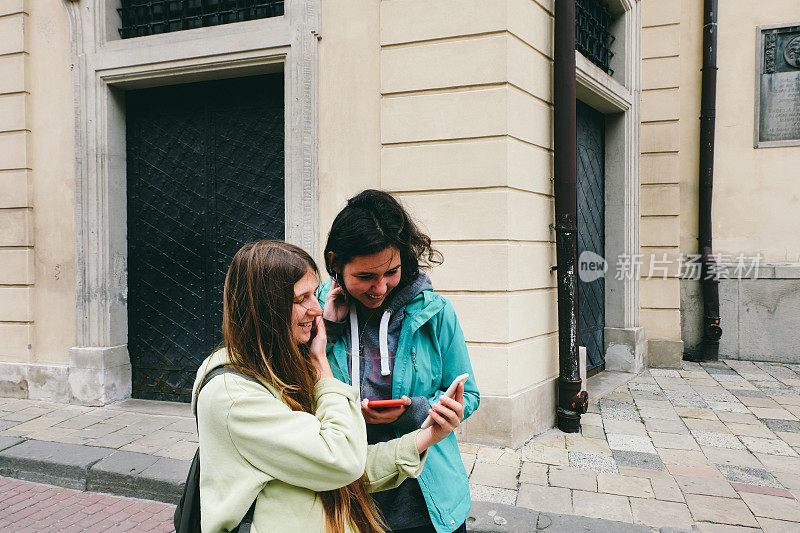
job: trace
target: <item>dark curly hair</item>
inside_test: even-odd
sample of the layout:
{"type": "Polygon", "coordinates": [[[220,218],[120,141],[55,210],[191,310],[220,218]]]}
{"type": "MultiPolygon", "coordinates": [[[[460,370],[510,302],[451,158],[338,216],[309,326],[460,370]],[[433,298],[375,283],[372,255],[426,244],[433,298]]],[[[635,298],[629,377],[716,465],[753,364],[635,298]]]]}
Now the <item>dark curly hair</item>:
{"type": "Polygon", "coordinates": [[[431,246],[431,238],[422,232],[397,200],[385,191],[367,189],[348,200],[347,206],[340,211],[333,222],[324,251],[327,272],[332,276],[355,257],[374,254],[393,246],[399,250],[402,264],[400,286],[405,285],[416,278],[421,268],[428,268],[443,263],[443,256],[431,246]]]}

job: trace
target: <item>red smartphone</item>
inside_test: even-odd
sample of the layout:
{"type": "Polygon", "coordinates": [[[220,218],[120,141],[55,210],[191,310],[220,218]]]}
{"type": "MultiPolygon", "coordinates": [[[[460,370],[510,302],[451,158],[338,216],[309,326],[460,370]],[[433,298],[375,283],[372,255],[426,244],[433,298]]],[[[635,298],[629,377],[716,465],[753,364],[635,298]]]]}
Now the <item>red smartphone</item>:
{"type": "Polygon", "coordinates": [[[403,406],[405,403],[403,399],[389,399],[387,400],[370,400],[368,403],[368,407],[374,409],[383,409],[403,406]]]}

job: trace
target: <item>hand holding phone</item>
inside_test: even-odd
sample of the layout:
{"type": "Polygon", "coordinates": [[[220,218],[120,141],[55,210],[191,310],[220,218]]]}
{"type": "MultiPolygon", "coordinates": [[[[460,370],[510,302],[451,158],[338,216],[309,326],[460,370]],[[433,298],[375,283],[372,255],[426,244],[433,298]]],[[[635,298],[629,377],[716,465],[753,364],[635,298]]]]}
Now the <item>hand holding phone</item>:
{"type": "Polygon", "coordinates": [[[463,381],[458,381],[465,376],[460,376],[454,382],[454,390],[452,390],[452,397],[444,394],[440,395],[438,400],[429,411],[429,416],[423,425],[428,424],[424,428],[418,431],[415,439],[418,452],[422,453],[426,449],[448,437],[460,424],[464,417],[464,409],[463,402],[464,386],[463,381]]]}
{"type": "Polygon", "coordinates": [[[385,424],[394,422],[404,413],[406,409],[411,403],[411,399],[406,396],[401,397],[403,398],[386,400],[368,400],[364,398],[361,403],[362,413],[366,422],[370,424],[385,424]]]}
{"type": "Polygon", "coordinates": [[[387,399],[385,400],[372,400],[368,401],[367,406],[372,409],[383,409],[396,407],[400,407],[405,405],[405,399],[387,399]]]}
{"type": "MultiPolygon", "coordinates": [[[[453,400],[459,383],[464,384],[469,377],[469,373],[465,373],[455,378],[454,380],[442,396],[445,396],[453,400]]],[[[430,426],[433,422],[430,414],[425,420],[420,427],[424,429],[430,426]]]]}

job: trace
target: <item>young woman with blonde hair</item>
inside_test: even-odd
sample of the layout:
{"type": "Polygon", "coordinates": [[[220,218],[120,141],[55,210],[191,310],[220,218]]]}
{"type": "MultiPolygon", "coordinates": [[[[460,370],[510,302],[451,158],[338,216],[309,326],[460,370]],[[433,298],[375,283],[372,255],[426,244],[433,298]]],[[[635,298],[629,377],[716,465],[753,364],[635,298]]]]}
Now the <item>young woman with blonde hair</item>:
{"type": "Polygon", "coordinates": [[[321,308],[315,296],[318,285],[316,264],[306,252],[296,246],[276,241],[261,241],[245,245],[233,258],[225,280],[223,320],[224,348],[209,356],[198,371],[193,402],[198,421],[201,474],[200,483],[202,526],[204,532],[230,531],[237,526],[255,501],[251,531],[354,533],[384,531],[384,525],[368,492],[389,489],[421,473],[429,447],[449,435],[464,415],[459,401],[449,401],[433,412],[434,425],[375,446],[367,446],[366,428],[355,389],[334,378],[324,350],[327,342],[321,308]],[[233,371],[210,379],[197,395],[197,390],[206,375],[215,368],[227,365],[233,371]]]}

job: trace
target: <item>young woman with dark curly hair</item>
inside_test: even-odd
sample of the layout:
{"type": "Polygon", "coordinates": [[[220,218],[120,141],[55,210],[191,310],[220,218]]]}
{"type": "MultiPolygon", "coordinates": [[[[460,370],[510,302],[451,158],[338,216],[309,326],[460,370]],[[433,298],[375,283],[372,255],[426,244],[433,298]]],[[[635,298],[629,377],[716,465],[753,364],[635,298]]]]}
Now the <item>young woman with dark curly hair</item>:
{"type": "MultiPolygon", "coordinates": [[[[480,397],[471,367],[464,336],[453,308],[448,300],[435,292],[429,278],[421,269],[442,262],[442,256],[431,247],[431,239],[421,231],[397,200],[384,191],[366,190],[349,200],[333,222],[325,249],[326,269],[333,279],[318,290],[329,338],[327,352],[334,375],[359,389],[370,444],[385,442],[418,429],[431,411],[447,400],[442,395],[457,376],[469,373],[469,378],[463,386],[463,413],[466,418],[478,407],[480,397]],[[400,399],[405,403],[400,407],[376,409],[369,406],[369,400],[400,399]]],[[[408,478],[396,489],[374,495],[382,515],[393,532],[439,532],[465,531],[465,522],[471,503],[468,481],[454,434],[429,449],[426,465],[417,479],[408,478]]]]}

